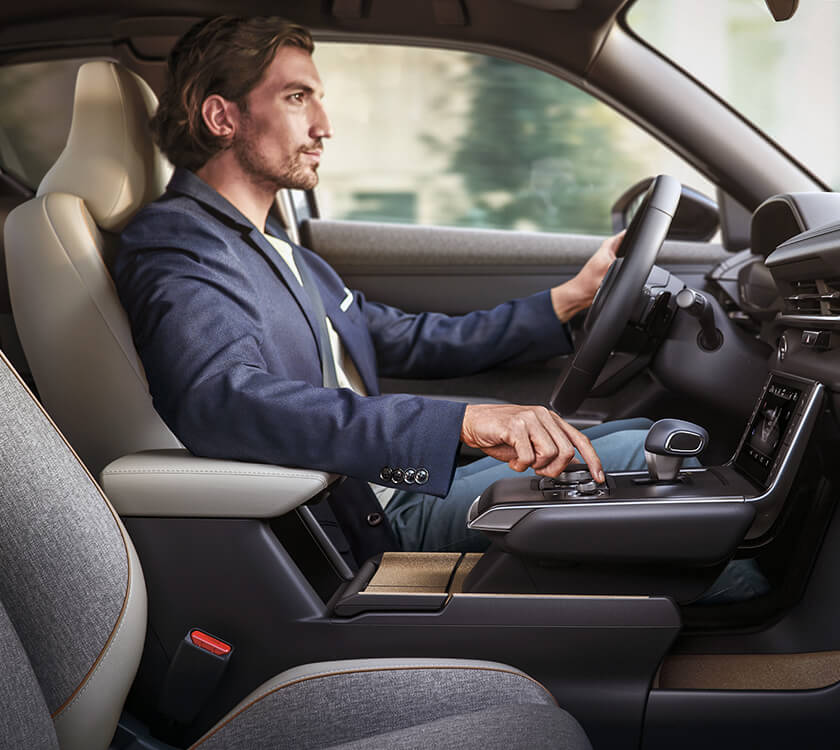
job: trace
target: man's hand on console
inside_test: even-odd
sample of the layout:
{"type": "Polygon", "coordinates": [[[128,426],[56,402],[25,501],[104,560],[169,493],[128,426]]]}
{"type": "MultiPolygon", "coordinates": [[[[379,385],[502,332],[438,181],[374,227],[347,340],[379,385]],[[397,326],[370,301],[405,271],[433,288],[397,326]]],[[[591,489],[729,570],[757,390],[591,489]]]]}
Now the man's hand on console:
{"type": "Polygon", "coordinates": [[[511,468],[521,472],[530,467],[539,475],[555,477],[573,460],[575,447],[588,465],[592,477],[599,482],[604,482],[602,465],[588,438],[556,414],[543,406],[525,406],[501,404],[467,405],[462,425],[461,440],[468,446],[478,448],[494,458],[508,463],[511,468]]]}
{"type": "Polygon", "coordinates": [[[590,305],[606,273],[615,259],[617,251],[624,236],[625,230],[604,240],[599,248],[589,259],[574,278],[551,289],[551,300],[556,315],[563,322],[568,321],[572,316],[590,305]]]}

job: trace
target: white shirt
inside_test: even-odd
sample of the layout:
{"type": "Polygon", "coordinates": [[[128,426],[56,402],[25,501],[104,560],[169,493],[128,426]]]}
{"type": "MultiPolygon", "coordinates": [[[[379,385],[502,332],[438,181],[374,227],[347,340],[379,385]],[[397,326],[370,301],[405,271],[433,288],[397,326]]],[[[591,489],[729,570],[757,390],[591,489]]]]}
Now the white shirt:
{"type": "MultiPolygon", "coordinates": [[[[329,338],[331,353],[334,363],[339,387],[352,389],[355,393],[364,396],[368,395],[360,375],[353,360],[347,353],[328,316],[326,316],[326,326],[329,338]]],[[[302,278],[295,262],[291,245],[275,237],[263,234],[288,266],[299,283],[303,286],[302,278]]],[[[391,488],[371,483],[370,485],[383,509],[396,492],[396,488],[391,488]]]]}

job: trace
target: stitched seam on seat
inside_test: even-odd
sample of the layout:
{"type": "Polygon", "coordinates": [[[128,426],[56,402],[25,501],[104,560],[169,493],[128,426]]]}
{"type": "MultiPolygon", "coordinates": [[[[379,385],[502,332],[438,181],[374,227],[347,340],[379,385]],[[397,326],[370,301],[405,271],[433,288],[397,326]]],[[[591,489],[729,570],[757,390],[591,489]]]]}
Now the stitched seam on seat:
{"type": "Polygon", "coordinates": [[[207,735],[191,746],[190,750],[198,747],[243,713],[264,699],[282,689],[304,682],[325,677],[377,672],[411,670],[470,670],[502,673],[525,679],[539,686],[551,699],[554,704],[558,705],[556,699],[543,684],[526,674],[496,667],[491,667],[468,665],[436,664],[424,665],[408,664],[406,665],[396,665],[324,672],[305,676],[287,683],[274,687],[266,693],[256,698],[214,729],[207,735]]]}
{"type": "Polygon", "coordinates": [[[162,474],[199,475],[212,474],[236,477],[253,477],[282,479],[291,478],[310,480],[322,484],[326,484],[326,480],[322,478],[299,473],[261,472],[257,471],[249,472],[215,469],[151,469],[113,469],[101,472],[103,477],[113,475],[131,475],[162,474]]]}
{"type": "Polygon", "coordinates": [[[127,606],[132,583],[132,567],[128,547],[122,527],[112,506],[84,464],[50,416],[8,360],[4,353],[0,350],[0,357],[34,403],[44,416],[76,460],[104,502],[111,514],[124,545],[126,560],[127,577],[126,590],[122,606],[110,635],[96,659],[75,690],[59,708],[50,716],[54,719],[74,702],[90,683],[91,679],[100,666],[105,656],[110,649],[125,620],[124,616],[127,606]]]}
{"type": "Polygon", "coordinates": [[[127,562],[128,577],[124,602],[117,619],[116,629],[112,631],[104,647],[95,660],[88,673],[84,676],[74,692],[67,699],[51,716],[54,720],[77,702],[92,683],[95,676],[102,666],[116,640],[119,633],[126,620],[125,616],[132,582],[132,574],[130,562],[127,562]]]}

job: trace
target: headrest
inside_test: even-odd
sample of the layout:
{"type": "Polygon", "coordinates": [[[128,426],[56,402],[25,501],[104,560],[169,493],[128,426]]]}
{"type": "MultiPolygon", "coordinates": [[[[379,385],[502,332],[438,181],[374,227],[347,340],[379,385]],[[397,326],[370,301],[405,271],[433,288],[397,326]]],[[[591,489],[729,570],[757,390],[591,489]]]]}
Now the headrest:
{"type": "Polygon", "coordinates": [[[173,169],[160,153],[153,141],[148,122],[157,108],[157,99],[153,91],[140,77],[116,64],[108,61],[94,61],[81,65],[77,75],[72,122],[65,148],[39,185],[38,195],[56,192],[67,193],[81,197],[96,222],[102,229],[120,231],[142,207],[162,194],[173,169]]]}

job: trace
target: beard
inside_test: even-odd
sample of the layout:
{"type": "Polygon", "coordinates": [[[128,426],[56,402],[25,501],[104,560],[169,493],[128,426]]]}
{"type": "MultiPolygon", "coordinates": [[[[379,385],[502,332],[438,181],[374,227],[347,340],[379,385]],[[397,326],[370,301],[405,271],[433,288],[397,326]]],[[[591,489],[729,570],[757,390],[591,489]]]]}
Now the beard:
{"type": "Polygon", "coordinates": [[[231,146],[238,161],[244,172],[260,187],[271,192],[276,192],[281,189],[289,189],[312,190],[318,183],[317,166],[307,164],[304,152],[323,148],[320,140],[302,147],[278,164],[264,158],[257,144],[258,140],[255,136],[250,118],[244,117],[242,133],[235,138],[231,146]]]}

